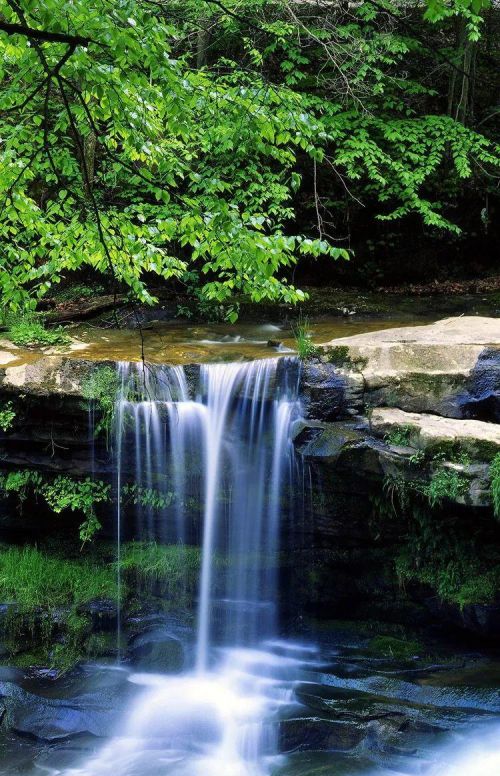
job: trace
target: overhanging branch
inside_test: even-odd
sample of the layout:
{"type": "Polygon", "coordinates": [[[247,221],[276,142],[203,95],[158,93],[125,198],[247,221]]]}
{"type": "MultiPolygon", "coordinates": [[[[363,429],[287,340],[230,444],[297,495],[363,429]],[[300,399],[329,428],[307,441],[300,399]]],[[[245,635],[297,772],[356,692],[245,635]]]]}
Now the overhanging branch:
{"type": "Polygon", "coordinates": [[[26,25],[18,23],[11,23],[0,20],[0,32],[4,32],[9,35],[14,35],[18,34],[33,40],[44,42],[64,43],[74,47],[79,46],[87,46],[91,43],[97,43],[92,38],[84,36],[68,34],[36,29],[26,25]]]}

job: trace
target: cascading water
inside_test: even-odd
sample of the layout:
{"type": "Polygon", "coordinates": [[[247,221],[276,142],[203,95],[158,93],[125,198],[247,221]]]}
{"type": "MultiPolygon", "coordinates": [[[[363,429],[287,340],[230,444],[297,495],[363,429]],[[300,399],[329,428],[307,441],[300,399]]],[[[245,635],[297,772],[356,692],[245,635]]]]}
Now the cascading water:
{"type": "Polygon", "coordinates": [[[120,541],[125,529],[121,504],[124,483],[132,477],[137,506],[136,536],[172,543],[191,542],[198,531],[202,549],[196,640],[193,662],[181,676],[135,675],[131,680],[144,686],[144,694],[131,711],[122,736],[111,741],[98,756],[77,772],[102,776],[119,772],[121,776],[163,774],[186,776],[265,776],[276,753],[276,713],[290,695],[290,669],[300,663],[301,652],[277,640],[277,578],[280,518],[293,503],[303,503],[298,490],[303,480],[292,442],[292,425],[300,415],[298,396],[298,361],[289,359],[201,366],[193,401],[183,368],[154,368],[121,364],[121,390],[117,401],[115,442],[117,455],[118,535],[120,541]],[[200,503],[197,525],[186,509],[190,502],[200,503]],[[160,509],[154,510],[146,494],[158,492],[160,509]]]}

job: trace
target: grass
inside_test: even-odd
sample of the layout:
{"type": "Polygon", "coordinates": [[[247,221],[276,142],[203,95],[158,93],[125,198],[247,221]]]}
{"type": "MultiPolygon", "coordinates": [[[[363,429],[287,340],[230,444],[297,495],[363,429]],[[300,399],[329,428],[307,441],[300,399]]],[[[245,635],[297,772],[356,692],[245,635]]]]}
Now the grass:
{"type": "Polygon", "coordinates": [[[84,651],[84,645],[91,632],[91,624],[88,616],[81,612],[81,607],[96,599],[117,599],[116,573],[112,565],[102,567],[84,558],[70,560],[43,552],[34,547],[13,547],[0,549],[0,602],[11,604],[2,626],[6,643],[11,653],[11,662],[21,667],[34,664],[54,666],[61,670],[67,670],[76,664],[84,651]]]}
{"type": "Polygon", "coordinates": [[[192,595],[197,585],[201,563],[201,550],[196,547],[177,545],[161,545],[156,543],[132,542],[123,548],[120,567],[125,578],[132,586],[151,588],[158,587],[159,591],[168,598],[182,601],[183,605],[188,603],[188,598],[192,601],[192,595]]]}
{"type": "Polygon", "coordinates": [[[33,547],[0,549],[0,598],[3,603],[15,602],[21,611],[45,609],[52,610],[64,607],[76,607],[98,598],[107,598],[116,599],[117,592],[115,574],[112,568],[99,567],[87,559],[69,560],[46,554],[33,547]]]}
{"type": "Polygon", "coordinates": [[[311,341],[312,332],[311,331],[308,318],[304,318],[300,317],[297,322],[293,325],[292,329],[295,340],[296,349],[299,359],[304,360],[315,357],[318,353],[318,349],[311,341]]]}
{"type": "Polygon", "coordinates": [[[500,519],[500,453],[497,453],[491,462],[489,471],[490,475],[491,483],[490,487],[494,514],[497,519],[500,519]]]}
{"type": "Polygon", "coordinates": [[[44,324],[43,318],[35,313],[25,313],[25,314],[9,318],[7,321],[7,336],[15,345],[27,347],[38,346],[46,346],[66,344],[70,339],[62,326],[47,329],[44,324]]]}

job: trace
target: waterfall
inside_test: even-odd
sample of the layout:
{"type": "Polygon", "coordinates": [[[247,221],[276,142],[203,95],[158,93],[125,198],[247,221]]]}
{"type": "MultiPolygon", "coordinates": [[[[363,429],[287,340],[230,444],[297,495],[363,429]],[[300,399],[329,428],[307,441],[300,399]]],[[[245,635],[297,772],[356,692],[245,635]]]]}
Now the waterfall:
{"type": "Polygon", "coordinates": [[[300,663],[300,651],[278,640],[277,582],[281,516],[303,502],[299,491],[304,480],[292,441],[293,422],[301,416],[298,395],[299,363],[294,359],[272,359],[252,362],[204,365],[190,382],[183,368],[120,364],[120,388],[115,410],[115,436],[118,544],[128,536],[184,545],[198,537],[202,552],[194,661],[181,676],[135,675],[130,680],[144,686],[144,695],[132,706],[121,737],[111,741],[95,759],[76,772],[98,776],[120,772],[121,776],[158,773],[179,776],[266,776],[277,750],[275,713],[291,696],[290,670],[300,663]],[[136,500],[135,526],[125,525],[122,492],[132,479],[136,500]],[[187,510],[188,503],[200,504],[195,516],[187,510]],[[147,494],[156,492],[156,510],[147,494]]]}

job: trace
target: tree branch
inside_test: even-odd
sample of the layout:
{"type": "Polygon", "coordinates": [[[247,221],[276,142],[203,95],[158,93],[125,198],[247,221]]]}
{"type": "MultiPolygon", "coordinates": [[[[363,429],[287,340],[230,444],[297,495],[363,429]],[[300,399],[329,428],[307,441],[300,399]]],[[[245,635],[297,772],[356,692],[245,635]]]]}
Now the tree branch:
{"type": "Polygon", "coordinates": [[[98,43],[91,38],[83,36],[39,30],[23,24],[15,23],[11,23],[0,20],[0,31],[4,32],[9,35],[14,35],[19,34],[33,40],[58,43],[66,43],[73,47],[80,46],[86,46],[92,43],[98,43]]]}

